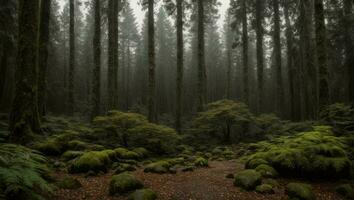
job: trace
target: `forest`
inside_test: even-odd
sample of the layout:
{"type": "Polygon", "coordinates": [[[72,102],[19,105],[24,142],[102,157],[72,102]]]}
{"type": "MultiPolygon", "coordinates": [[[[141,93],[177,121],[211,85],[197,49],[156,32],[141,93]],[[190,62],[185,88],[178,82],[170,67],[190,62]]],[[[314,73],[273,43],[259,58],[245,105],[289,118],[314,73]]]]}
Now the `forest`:
{"type": "Polygon", "coordinates": [[[354,0],[0,0],[0,200],[232,200],[354,200],[354,0]]]}

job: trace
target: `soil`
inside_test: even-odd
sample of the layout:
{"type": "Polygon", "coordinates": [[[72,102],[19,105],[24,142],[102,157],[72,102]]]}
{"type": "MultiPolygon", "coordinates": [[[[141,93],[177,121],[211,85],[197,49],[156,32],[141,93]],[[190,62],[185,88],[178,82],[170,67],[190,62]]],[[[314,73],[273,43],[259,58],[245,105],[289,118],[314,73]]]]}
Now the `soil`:
{"type": "MultiPolygon", "coordinates": [[[[255,192],[248,192],[234,186],[233,179],[225,178],[229,174],[233,174],[243,169],[243,165],[236,162],[228,161],[212,161],[209,168],[199,168],[192,172],[179,172],[176,174],[159,174],[145,173],[140,169],[134,172],[135,176],[143,182],[145,186],[155,191],[158,195],[158,200],[283,200],[288,199],[284,189],[284,185],[291,181],[295,181],[305,182],[300,180],[279,179],[280,187],[275,190],[275,194],[265,195],[259,194],[255,192]]],[[[108,195],[108,189],[110,180],[112,173],[107,174],[95,177],[91,177],[85,178],[84,175],[69,175],[78,179],[84,187],[76,190],[68,190],[60,189],[55,192],[54,200],[126,200],[127,196],[112,197],[108,195]]],[[[312,182],[311,184],[318,200],[345,200],[337,195],[334,190],[335,186],[340,183],[328,182],[312,182]]],[[[56,177],[67,176],[67,174],[57,172],[56,177]]]]}

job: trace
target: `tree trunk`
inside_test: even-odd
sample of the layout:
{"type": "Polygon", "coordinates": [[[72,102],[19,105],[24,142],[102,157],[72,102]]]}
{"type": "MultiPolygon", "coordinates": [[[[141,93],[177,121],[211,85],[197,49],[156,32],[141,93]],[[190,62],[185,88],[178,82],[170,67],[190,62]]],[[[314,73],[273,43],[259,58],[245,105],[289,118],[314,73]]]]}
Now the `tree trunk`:
{"type": "Polygon", "coordinates": [[[125,94],[126,98],[126,106],[125,104],[126,110],[129,110],[130,104],[130,90],[131,74],[131,55],[130,42],[128,39],[127,50],[127,55],[126,78],[126,87],[125,85],[126,90],[125,94]]]}
{"type": "Polygon", "coordinates": [[[316,41],[317,59],[319,74],[319,102],[320,108],[329,104],[329,90],[328,77],[327,54],[327,46],[326,31],[324,13],[324,9],[323,0],[315,0],[314,9],[315,7],[315,9],[316,41]]]}
{"type": "Polygon", "coordinates": [[[283,88],[282,69],[281,51],[280,30],[280,23],[279,4],[279,0],[273,0],[274,18],[274,33],[273,37],[275,58],[276,76],[276,81],[277,105],[277,113],[282,117],[285,106],[284,108],[284,92],[283,88]]]}
{"type": "Polygon", "coordinates": [[[156,121],[156,115],[155,111],[156,109],[155,102],[156,98],[155,83],[155,70],[156,66],[155,55],[155,37],[154,16],[154,0],[148,0],[148,50],[149,54],[148,58],[149,64],[149,79],[148,84],[149,88],[148,103],[148,119],[151,123],[156,121]]]}
{"type": "Polygon", "coordinates": [[[353,40],[353,27],[354,25],[351,20],[350,16],[354,15],[353,14],[352,9],[353,5],[353,1],[351,0],[344,0],[344,6],[345,32],[345,60],[345,64],[347,67],[348,72],[349,76],[348,78],[349,84],[349,102],[354,103],[354,50],[353,45],[354,47],[353,40]]]}
{"type": "Polygon", "coordinates": [[[264,95],[263,86],[264,82],[263,78],[264,64],[264,60],[263,39],[263,31],[264,33],[263,26],[263,0],[257,0],[256,3],[256,24],[257,50],[257,71],[258,91],[258,113],[262,113],[263,104],[265,96],[264,95]]]}
{"type": "Polygon", "coordinates": [[[183,72],[184,65],[183,58],[184,54],[183,33],[183,5],[182,7],[183,0],[177,0],[177,74],[176,87],[177,85],[176,92],[176,104],[177,102],[176,109],[176,117],[175,126],[178,133],[181,133],[181,127],[182,107],[182,102],[183,72]]]}
{"type": "MultiPolygon", "coordinates": [[[[9,51],[4,47],[7,47],[7,43],[8,42],[4,41],[2,46],[3,46],[1,50],[2,52],[0,59],[0,97],[2,100],[2,96],[4,92],[5,82],[7,73],[8,63],[8,53],[9,51]]],[[[0,102],[1,104],[1,100],[0,102]]]]}
{"type": "Polygon", "coordinates": [[[75,102],[74,97],[74,84],[75,64],[75,17],[75,2],[74,0],[70,0],[70,45],[69,72],[69,79],[68,98],[68,109],[69,115],[73,115],[74,113],[74,107],[75,102]]]}
{"type": "Polygon", "coordinates": [[[118,67],[118,2],[115,0],[109,0],[108,5],[108,61],[108,94],[107,92],[108,98],[108,110],[117,109],[118,103],[118,67]]]}
{"type": "Polygon", "coordinates": [[[242,0],[242,41],[243,51],[242,55],[243,61],[243,100],[248,106],[249,104],[249,82],[248,84],[249,76],[248,71],[249,66],[248,59],[248,33],[247,10],[247,6],[246,1],[248,0],[242,0]]]}
{"type": "Polygon", "coordinates": [[[93,84],[93,88],[92,101],[93,105],[92,112],[92,119],[100,114],[101,94],[100,90],[101,84],[101,78],[100,74],[101,70],[101,25],[100,0],[95,0],[94,3],[95,8],[94,9],[95,13],[94,24],[93,48],[94,53],[94,61],[93,78],[92,80],[93,84]]]}
{"type": "Polygon", "coordinates": [[[205,46],[204,25],[204,5],[203,0],[198,0],[198,95],[197,93],[198,99],[198,112],[203,111],[206,103],[206,92],[207,94],[206,87],[206,77],[205,56],[205,46]]]}
{"type": "Polygon", "coordinates": [[[226,32],[227,30],[226,37],[226,42],[227,60],[227,82],[226,95],[227,99],[231,99],[231,84],[232,74],[231,76],[232,70],[232,41],[233,39],[231,35],[230,37],[231,27],[231,17],[229,13],[227,16],[227,27],[226,32]]]}
{"type": "Polygon", "coordinates": [[[41,2],[40,14],[39,37],[38,63],[39,70],[38,89],[38,103],[39,115],[41,116],[45,116],[46,114],[46,95],[47,97],[46,90],[46,74],[48,66],[48,58],[49,36],[49,28],[50,20],[51,4],[51,0],[42,1],[41,2]]]}
{"type": "Polygon", "coordinates": [[[19,0],[18,31],[18,49],[16,75],[16,79],[15,95],[12,107],[10,122],[10,141],[23,144],[28,140],[28,136],[40,131],[40,124],[38,110],[38,81],[37,53],[38,48],[37,44],[38,38],[38,29],[39,17],[38,13],[39,9],[39,0],[19,0]]]}

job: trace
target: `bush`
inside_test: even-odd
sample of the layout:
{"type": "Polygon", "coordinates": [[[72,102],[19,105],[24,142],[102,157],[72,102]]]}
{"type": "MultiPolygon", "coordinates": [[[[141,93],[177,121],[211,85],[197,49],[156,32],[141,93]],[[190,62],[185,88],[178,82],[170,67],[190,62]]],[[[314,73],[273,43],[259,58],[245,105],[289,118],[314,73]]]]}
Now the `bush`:
{"type": "Polygon", "coordinates": [[[8,199],[24,200],[31,199],[35,200],[45,198],[42,196],[51,194],[52,190],[47,182],[44,177],[46,177],[48,173],[48,170],[46,166],[46,159],[37,152],[27,148],[20,146],[8,144],[0,144],[0,191],[2,191],[5,198],[8,199]]]}
{"type": "Polygon", "coordinates": [[[290,199],[308,200],[315,200],[316,198],[312,191],[312,187],[311,186],[307,184],[297,183],[289,183],[286,187],[286,192],[290,199]]]}
{"type": "Polygon", "coordinates": [[[262,181],[261,176],[261,174],[254,170],[249,169],[247,170],[242,171],[235,175],[234,184],[236,186],[238,186],[246,190],[251,190],[255,189],[258,185],[260,185],[262,181]]]}
{"type": "Polygon", "coordinates": [[[113,176],[110,183],[109,190],[110,195],[120,195],[134,190],[139,189],[143,187],[143,184],[138,180],[131,174],[127,173],[121,173],[121,174],[113,176]]]}
{"type": "Polygon", "coordinates": [[[43,141],[44,142],[36,143],[33,147],[46,155],[54,156],[58,156],[60,155],[68,149],[68,145],[69,141],[76,139],[79,135],[77,132],[68,130],[61,134],[55,135],[54,135],[43,141]]]}
{"type": "Polygon", "coordinates": [[[197,158],[194,162],[194,165],[197,167],[208,167],[209,166],[208,161],[207,159],[201,157],[197,158]]]}
{"type": "Polygon", "coordinates": [[[206,111],[199,113],[197,117],[193,122],[193,131],[197,133],[207,133],[212,134],[223,133],[222,137],[225,142],[231,142],[231,137],[234,133],[233,129],[237,126],[241,127],[244,130],[241,132],[247,132],[248,123],[253,119],[253,116],[246,105],[246,104],[237,102],[230,100],[223,100],[208,104],[206,111]]]}
{"type": "Polygon", "coordinates": [[[330,127],[322,126],[316,126],[314,131],[301,133],[294,136],[286,136],[280,137],[268,142],[260,142],[253,146],[257,149],[254,154],[248,156],[248,163],[252,163],[254,159],[260,159],[264,160],[277,170],[280,174],[288,175],[314,177],[333,177],[335,178],[348,177],[350,172],[351,163],[346,151],[347,146],[344,144],[343,138],[335,137],[330,130],[330,127]]]}

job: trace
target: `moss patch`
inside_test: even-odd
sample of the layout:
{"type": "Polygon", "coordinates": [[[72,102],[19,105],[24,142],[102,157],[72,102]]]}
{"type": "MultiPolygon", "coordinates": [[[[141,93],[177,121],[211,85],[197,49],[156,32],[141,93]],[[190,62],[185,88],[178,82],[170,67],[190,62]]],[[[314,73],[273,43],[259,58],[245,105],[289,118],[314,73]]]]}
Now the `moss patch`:
{"type": "Polygon", "coordinates": [[[90,152],[84,153],[83,155],[75,159],[72,163],[69,168],[69,172],[72,173],[85,173],[89,171],[100,172],[100,171],[105,172],[106,172],[109,165],[111,161],[107,152],[92,151],[90,152]]]}
{"type": "Polygon", "coordinates": [[[59,181],[55,184],[58,188],[65,189],[77,189],[83,186],[81,184],[77,179],[70,177],[65,177],[65,178],[59,181]]]}
{"type": "Polygon", "coordinates": [[[254,170],[249,169],[247,170],[242,171],[235,175],[234,184],[234,185],[242,188],[246,190],[252,190],[256,188],[257,186],[261,184],[261,174],[254,170]]]}
{"type": "Polygon", "coordinates": [[[121,174],[113,176],[110,183],[109,190],[110,195],[119,195],[124,194],[131,191],[142,188],[143,186],[143,184],[131,174],[127,173],[121,173],[121,174]]]}
{"type": "Polygon", "coordinates": [[[201,157],[197,158],[194,162],[194,165],[198,167],[208,167],[209,166],[208,161],[207,159],[201,157]]]}
{"type": "Polygon", "coordinates": [[[128,199],[131,200],[153,200],[157,199],[157,194],[153,191],[150,189],[139,189],[141,190],[136,190],[135,192],[130,195],[128,199]]]}
{"type": "Polygon", "coordinates": [[[354,199],[354,191],[352,187],[350,187],[352,186],[348,184],[345,184],[341,185],[336,188],[336,192],[342,196],[348,199],[354,199]]]}
{"type": "Polygon", "coordinates": [[[290,199],[307,200],[315,200],[316,198],[313,192],[312,193],[312,188],[311,186],[307,184],[297,183],[289,183],[286,187],[286,192],[290,199]]]}
{"type": "Polygon", "coordinates": [[[261,185],[260,185],[256,187],[256,191],[257,193],[266,194],[273,194],[275,193],[273,189],[273,186],[268,184],[263,184],[261,185]]]}
{"type": "Polygon", "coordinates": [[[254,169],[262,175],[262,177],[269,178],[274,178],[278,176],[278,172],[272,167],[271,166],[264,164],[262,164],[258,166],[254,169]]]}
{"type": "Polygon", "coordinates": [[[161,174],[164,173],[168,173],[169,171],[170,166],[171,168],[171,164],[169,162],[165,161],[160,161],[152,163],[151,163],[147,165],[144,169],[144,172],[151,173],[157,173],[161,174]]]}

